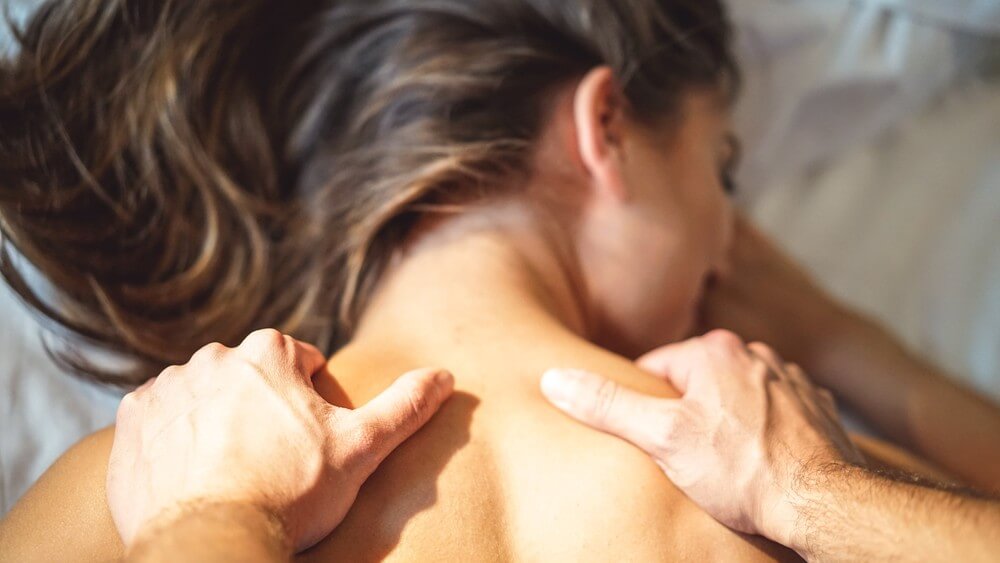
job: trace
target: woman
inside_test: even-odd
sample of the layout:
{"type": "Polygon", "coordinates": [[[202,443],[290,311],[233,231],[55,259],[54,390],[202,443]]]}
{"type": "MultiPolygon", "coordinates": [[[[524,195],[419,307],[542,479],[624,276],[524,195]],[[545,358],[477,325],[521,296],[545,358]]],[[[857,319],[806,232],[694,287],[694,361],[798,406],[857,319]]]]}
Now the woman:
{"type": "MultiPolygon", "coordinates": [[[[5,236],[58,290],[57,305],[34,294],[8,258],[3,264],[8,279],[36,308],[85,339],[134,361],[116,372],[64,355],[75,369],[112,383],[138,383],[211,341],[234,343],[255,327],[272,326],[337,352],[328,365],[343,387],[320,375],[316,386],[329,401],[362,405],[403,372],[420,365],[442,365],[457,374],[457,394],[426,428],[395,453],[367,483],[344,523],[305,559],[563,560],[772,559],[791,555],[776,546],[729,532],[685,499],[644,455],[608,437],[579,428],[547,406],[538,391],[538,376],[552,366],[571,366],[612,374],[624,385],[663,397],[676,392],[643,374],[627,359],[685,335],[694,327],[701,290],[720,268],[732,233],[732,212],[724,194],[734,157],[726,112],[737,82],[726,18],[718,2],[703,0],[320,0],[288,4],[269,0],[211,1],[80,0],[47,3],[22,36],[22,53],[2,71],[0,188],[5,236]]],[[[119,555],[120,545],[106,507],[103,487],[111,430],[82,441],[51,468],[0,527],[0,551],[16,560],[106,560],[119,555]]]]}

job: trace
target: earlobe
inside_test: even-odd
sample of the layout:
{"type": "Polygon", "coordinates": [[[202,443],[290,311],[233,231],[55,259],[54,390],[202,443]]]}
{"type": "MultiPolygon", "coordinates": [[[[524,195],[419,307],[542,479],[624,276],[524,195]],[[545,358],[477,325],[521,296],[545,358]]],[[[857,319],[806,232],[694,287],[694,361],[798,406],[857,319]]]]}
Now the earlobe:
{"type": "Polygon", "coordinates": [[[621,200],[626,199],[627,193],[622,172],[624,156],[622,145],[624,118],[624,104],[612,70],[606,66],[593,69],[580,81],[574,96],[574,118],[580,159],[593,181],[594,188],[606,196],[621,200]]]}

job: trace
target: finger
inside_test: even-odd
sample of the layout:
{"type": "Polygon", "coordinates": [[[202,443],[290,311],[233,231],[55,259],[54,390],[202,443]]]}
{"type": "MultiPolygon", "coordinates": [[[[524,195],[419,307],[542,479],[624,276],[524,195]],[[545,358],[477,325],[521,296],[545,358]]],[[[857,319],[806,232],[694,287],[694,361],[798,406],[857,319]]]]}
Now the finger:
{"type": "Polygon", "coordinates": [[[785,363],[781,358],[772,348],[761,342],[753,342],[746,347],[755,356],[764,362],[774,375],[779,377],[785,380],[785,363]]]}
{"type": "Polygon", "coordinates": [[[327,359],[320,350],[311,344],[289,337],[287,337],[294,347],[296,362],[301,374],[305,377],[307,381],[311,382],[313,376],[326,366],[327,359]]]}
{"type": "Polygon", "coordinates": [[[832,395],[829,391],[820,388],[816,386],[802,368],[796,364],[786,364],[784,372],[783,379],[788,382],[799,396],[802,401],[828,413],[835,413],[836,409],[832,395]]]}
{"type": "Polygon", "coordinates": [[[803,369],[799,365],[792,363],[784,365],[784,371],[787,378],[797,387],[804,390],[812,390],[816,388],[803,369]]]}
{"type": "Polygon", "coordinates": [[[834,394],[829,390],[825,388],[817,388],[818,393],[822,400],[828,405],[832,407],[836,408],[836,399],[834,394]]]}
{"type": "MultiPolygon", "coordinates": [[[[423,369],[406,373],[398,379],[386,390],[361,408],[355,410],[351,415],[363,438],[358,455],[365,461],[361,464],[373,471],[392,451],[426,424],[452,394],[454,386],[454,378],[449,372],[436,369],[423,369]]],[[[344,421],[340,418],[334,418],[330,422],[338,426],[344,421]]]]}
{"type": "Polygon", "coordinates": [[[577,370],[550,370],[542,376],[541,387],[543,395],[555,406],[579,422],[628,441],[658,458],[662,449],[662,441],[658,438],[667,432],[669,413],[673,404],[670,399],[657,399],[635,392],[599,375],[577,370]]]}
{"type": "Polygon", "coordinates": [[[823,388],[819,388],[818,391],[822,407],[823,407],[827,414],[835,418],[839,418],[839,410],[835,395],[827,389],[823,388]]]}
{"type": "Polygon", "coordinates": [[[648,353],[636,360],[636,365],[645,371],[669,382],[682,395],[686,393],[688,389],[692,372],[689,361],[685,362],[685,358],[688,358],[689,350],[689,341],[681,343],[664,346],[648,353]]]}

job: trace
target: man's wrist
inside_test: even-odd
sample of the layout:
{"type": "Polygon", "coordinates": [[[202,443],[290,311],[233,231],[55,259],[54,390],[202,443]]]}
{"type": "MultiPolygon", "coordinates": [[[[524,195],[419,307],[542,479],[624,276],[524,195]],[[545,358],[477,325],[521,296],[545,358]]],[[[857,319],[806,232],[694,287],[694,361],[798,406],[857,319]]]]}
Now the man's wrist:
{"type": "Polygon", "coordinates": [[[954,560],[959,561],[993,561],[1000,537],[993,533],[1000,523],[1000,504],[971,491],[943,490],[916,477],[904,474],[888,474],[849,464],[831,464],[803,474],[793,488],[787,502],[795,515],[772,539],[794,550],[808,561],[954,560]]]}
{"type": "Polygon", "coordinates": [[[867,473],[866,469],[844,461],[834,460],[823,462],[819,461],[803,464],[772,494],[770,503],[764,507],[764,512],[762,516],[760,533],[769,539],[793,549],[801,555],[808,558],[814,547],[813,543],[812,525],[816,520],[817,514],[836,499],[839,490],[867,473]]]}
{"type": "Polygon", "coordinates": [[[126,562],[151,562],[173,559],[188,555],[195,559],[210,561],[220,560],[219,556],[246,561],[276,561],[288,559],[293,551],[285,525],[277,516],[257,506],[232,502],[205,502],[188,503],[165,511],[143,526],[128,549],[126,562]]]}

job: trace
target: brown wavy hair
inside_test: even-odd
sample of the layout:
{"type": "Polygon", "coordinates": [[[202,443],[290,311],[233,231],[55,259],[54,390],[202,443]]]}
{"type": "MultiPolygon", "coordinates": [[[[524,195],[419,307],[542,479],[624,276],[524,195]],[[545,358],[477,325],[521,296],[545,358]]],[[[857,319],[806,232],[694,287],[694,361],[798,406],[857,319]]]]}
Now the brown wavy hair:
{"type": "Polygon", "coordinates": [[[71,337],[135,361],[117,369],[97,365],[67,346],[57,357],[76,372],[122,386],[139,383],[212,341],[233,344],[255,328],[274,327],[332,351],[347,341],[381,272],[417,218],[453,203],[483,197],[525,174],[553,89],[597,66],[610,65],[636,117],[654,119],[677,112],[679,96],[689,88],[736,84],[737,70],[730,51],[730,26],[718,0],[115,0],[49,0],[15,36],[20,50],[0,67],[0,271],[28,305],[63,328],[71,337]],[[45,279],[45,288],[28,280],[31,267],[45,279]]]}

